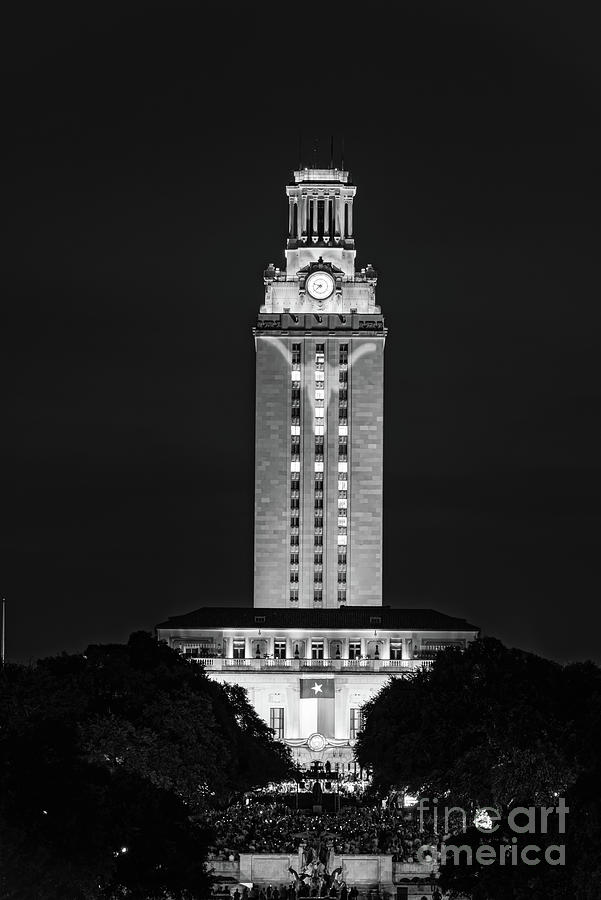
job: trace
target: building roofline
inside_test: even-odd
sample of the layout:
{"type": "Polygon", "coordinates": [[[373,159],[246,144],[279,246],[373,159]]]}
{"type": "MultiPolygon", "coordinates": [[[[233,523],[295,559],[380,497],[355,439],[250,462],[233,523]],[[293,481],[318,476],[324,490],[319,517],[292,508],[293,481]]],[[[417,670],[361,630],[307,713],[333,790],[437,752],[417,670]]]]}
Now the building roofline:
{"type": "Polygon", "coordinates": [[[479,633],[481,629],[461,618],[451,616],[429,608],[421,609],[396,608],[389,606],[352,606],[338,609],[288,609],[269,607],[201,607],[188,613],[172,616],[157,625],[155,629],[202,628],[247,628],[259,625],[265,628],[342,629],[372,629],[376,627],[383,630],[460,631],[479,633]]]}

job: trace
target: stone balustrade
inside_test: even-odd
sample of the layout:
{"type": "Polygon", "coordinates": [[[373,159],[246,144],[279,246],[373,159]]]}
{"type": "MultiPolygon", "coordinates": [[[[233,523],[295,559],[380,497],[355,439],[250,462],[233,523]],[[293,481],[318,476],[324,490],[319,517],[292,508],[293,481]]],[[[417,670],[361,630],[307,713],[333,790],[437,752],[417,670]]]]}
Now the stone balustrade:
{"type": "Polygon", "coordinates": [[[238,670],[247,670],[264,671],[268,670],[287,671],[303,671],[307,670],[333,672],[366,672],[398,673],[415,671],[432,666],[432,660],[418,659],[394,660],[378,659],[359,659],[355,660],[343,659],[295,659],[249,658],[237,659],[218,657],[195,657],[189,656],[190,661],[202,663],[206,669],[215,672],[230,672],[238,670]]]}

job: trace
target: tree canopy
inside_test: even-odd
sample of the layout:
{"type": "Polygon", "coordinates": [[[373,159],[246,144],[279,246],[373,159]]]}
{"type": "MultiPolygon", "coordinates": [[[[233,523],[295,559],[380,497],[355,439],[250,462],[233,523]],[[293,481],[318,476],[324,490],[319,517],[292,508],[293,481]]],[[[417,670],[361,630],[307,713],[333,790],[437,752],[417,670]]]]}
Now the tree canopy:
{"type": "Polygon", "coordinates": [[[563,897],[568,885],[579,884],[583,900],[598,896],[599,864],[592,848],[599,845],[601,796],[599,741],[601,734],[601,669],[590,663],[563,666],[522,651],[507,648],[495,639],[480,639],[463,651],[451,648],[439,654],[430,670],[423,670],[408,679],[392,679],[364,708],[364,728],[357,742],[356,753],[361,766],[372,768],[376,787],[383,793],[395,786],[447,806],[456,804],[470,813],[486,805],[500,811],[499,830],[484,837],[473,825],[459,843],[500,845],[512,836],[507,817],[515,807],[554,806],[562,796],[570,808],[567,834],[525,835],[518,843],[538,842],[543,847],[560,839],[567,845],[565,868],[494,865],[480,866],[445,865],[442,885],[471,892],[477,898],[563,897]]]}
{"type": "Polygon", "coordinates": [[[193,898],[205,895],[208,882],[204,860],[209,836],[203,826],[203,811],[243,792],[286,777],[293,770],[290,754],[253,710],[242,688],[223,686],[208,678],[201,666],[184,660],[180,654],[145,633],[136,633],[126,645],[92,645],[82,655],[63,655],[39,661],[34,667],[6,665],[0,676],[0,891],[5,898],[43,896],[49,900],[67,897],[193,898]]]}

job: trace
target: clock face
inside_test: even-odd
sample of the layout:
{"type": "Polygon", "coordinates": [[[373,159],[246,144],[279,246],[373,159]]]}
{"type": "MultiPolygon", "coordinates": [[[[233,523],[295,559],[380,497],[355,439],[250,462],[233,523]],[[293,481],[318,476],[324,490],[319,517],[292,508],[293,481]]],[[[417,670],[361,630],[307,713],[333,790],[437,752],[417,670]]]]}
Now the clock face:
{"type": "Polygon", "coordinates": [[[311,274],[307,279],[306,284],[306,288],[311,297],[318,300],[322,300],[330,296],[334,289],[334,279],[326,272],[317,271],[311,274]]]}

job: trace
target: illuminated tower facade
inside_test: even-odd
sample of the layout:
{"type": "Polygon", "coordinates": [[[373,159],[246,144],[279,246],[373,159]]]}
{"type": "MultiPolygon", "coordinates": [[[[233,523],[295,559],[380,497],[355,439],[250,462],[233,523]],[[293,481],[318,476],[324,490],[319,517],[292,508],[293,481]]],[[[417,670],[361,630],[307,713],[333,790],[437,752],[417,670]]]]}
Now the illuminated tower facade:
{"type": "Polygon", "coordinates": [[[383,357],[386,329],[376,298],[377,273],[371,265],[356,270],[353,212],[356,189],[345,170],[307,168],[294,172],[293,184],[288,185],[289,229],[283,269],[270,265],[264,272],[265,297],[254,329],[256,364],[254,607],[317,609],[382,605],[383,357]]]}

